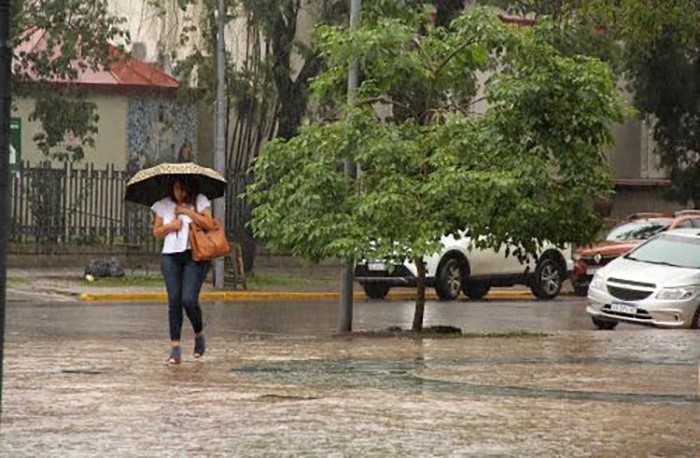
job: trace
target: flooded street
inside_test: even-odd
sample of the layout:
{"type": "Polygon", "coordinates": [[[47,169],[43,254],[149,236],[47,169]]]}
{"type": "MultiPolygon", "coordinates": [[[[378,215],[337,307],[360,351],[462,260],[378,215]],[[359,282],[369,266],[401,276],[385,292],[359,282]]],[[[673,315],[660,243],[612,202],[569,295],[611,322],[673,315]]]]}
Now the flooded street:
{"type": "MultiPolygon", "coordinates": [[[[612,332],[596,332],[584,312],[584,301],[567,298],[544,304],[536,301],[427,303],[426,325],[449,324],[470,332],[494,332],[496,336],[425,339],[334,336],[337,302],[205,304],[209,349],[202,364],[193,361],[191,329],[184,332],[184,363],[177,368],[163,365],[167,352],[165,305],[45,303],[29,300],[10,300],[7,313],[2,451],[3,456],[243,456],[297,455],[310,456],[525,456],[697,456],[700,451],[700,404],[697,399],[699,338],[697,331],[666,331],[623,326],[612,332]],[[522,336],[508,331],[533,331],[522,336]]],[[[412,315],[412,303],[358,302],[355,309],[356,330],[379,330],[393,325],[409,326],[412,315]]]]}

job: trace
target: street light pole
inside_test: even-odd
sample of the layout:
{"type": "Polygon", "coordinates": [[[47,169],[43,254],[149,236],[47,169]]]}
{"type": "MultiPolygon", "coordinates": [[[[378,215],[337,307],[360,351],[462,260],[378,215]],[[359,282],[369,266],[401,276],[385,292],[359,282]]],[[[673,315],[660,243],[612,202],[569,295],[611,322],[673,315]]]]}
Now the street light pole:
{"type": "MultiPolygon", "coordinates": [[[[353,291],[354,269],[355,259],[344,258],[342,262],[340,310],[339,309],[338,327],[340,333],[348,333],[352,331],[353,306],[353,291]]],[[[359,74],[357,57],[355,57],[349,69],[348,78],[348,105],[354,105],[356,98],[356,93],[359,82],[359,74]]],[[[354,30],[358,28],[361,8],[361,0],[351,0],[350,21],[350,27],[354,30]]],[[[352,177],[354,174],[354,165],[350,158],[344,158],[344,171],[346,175],[352,177]]]]}
{"type": "Polygon", "coordinates": [[[9,182],[9,155],[11,100],[11,62],[12,58],[10,36],[10,0],[0,0],[0,419],[2,410],[2,382],[4,351],[4,340],[6,293],[6,255],[9,220],[9,194],[10,189],[9,182]]]}
{"type": "MultiPolygon", "coordinates": [[[[225,16],[225,0],[218,0],[217,25],[217,63],[216,130],[215,153],[215,169],[225,177],[225,119],[226,115],[225,98],[225,43],[224,38],[225,16]]],[[[224,286],[224,258],[219,258],[214,261],[214,287],[221,290],[224,286]]],[[[225,199],[231,196],[227,196],[223,199],[218,199],[214,201],[214,213],[216,217],[220,219],[226,229],[225,209],[226,211],[225,199]]]]}

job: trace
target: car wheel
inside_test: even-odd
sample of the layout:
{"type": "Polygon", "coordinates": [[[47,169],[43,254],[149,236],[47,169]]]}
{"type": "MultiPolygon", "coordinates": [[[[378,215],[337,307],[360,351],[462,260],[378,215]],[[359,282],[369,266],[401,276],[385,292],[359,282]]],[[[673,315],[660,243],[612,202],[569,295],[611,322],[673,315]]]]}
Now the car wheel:
{"type": "Polygon", "coordinates": [[[491,286],[489,283],[485,282],[468,281],[463,289],[464,294],[468,296],[471,299],[476,300],[483,299],[487,295],[489,291],[491,286]]]}
{"type": "Polygon", "coordinates": [[[695,313],[691,322],[690,328],[693,329],[700,329],[700,305],[699,305],[695,313]]]}
{"type": "Polygon", "coordinates": [[[462,288],[463,280],[463,270],[461,265],[457,259],[451,258],[444,262],[440,268],[437,277],[435,287],[436,292],[440,300],[446,300],[444,301],[454,300],[458,297],[462,288]]]}
{"type": "Polygon", "coordinates": [[[538,299],[545,300],[552,299],[558,295],[561,289],[564,279],[564,273],[558,262],[551,258],[547,257],[540,259],[535,270],[534,277],[531,287],[531,291],[538,299]]]}
{"type": "Polygon", "coordinates": [[[366,296],[372,299],[384,299],[387,295],[390,289],[390,286],[383,284],[375,282],[366,282],[362,285],[365,292],[366,296]]]}
{"type": "Polygon", "coordinates": [[[596,317],[592,317],[592,320],[597,329],[604,330],[613,330],[618,325],[618,321],[609,320],[596,317]]]}

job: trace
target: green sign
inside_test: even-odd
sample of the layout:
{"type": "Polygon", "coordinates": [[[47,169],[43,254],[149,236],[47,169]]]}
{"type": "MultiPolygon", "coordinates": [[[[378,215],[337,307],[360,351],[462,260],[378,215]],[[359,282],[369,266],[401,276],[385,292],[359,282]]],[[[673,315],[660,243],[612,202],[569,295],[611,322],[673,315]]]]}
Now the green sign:
{"type": "Polygon", "coordinates": [[[9,169],[10,173],[19,173],[21,161],[21,154],[22,150],[21,145],[21,118],[16,118],[12,117],[10,124],[10,152],[9,169]]]}

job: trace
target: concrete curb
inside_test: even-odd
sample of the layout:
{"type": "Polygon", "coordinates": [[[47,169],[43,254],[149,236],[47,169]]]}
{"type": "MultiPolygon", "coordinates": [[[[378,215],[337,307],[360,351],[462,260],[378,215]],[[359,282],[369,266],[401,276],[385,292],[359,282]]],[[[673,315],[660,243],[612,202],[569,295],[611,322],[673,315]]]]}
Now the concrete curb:
{"type": "MultiPolygon", "coordinates": [[[[262,291],[206,291],[201,293],[200,300],[204,302],[239,302],[269,300],[332,300],[340,298],[340,294],[336,292],[284,292],[262,291]]],[[[163,292],[141,292],[137,293],[84,293],[77,296],[81,302],[167,302],[167,294],[163,292]]],[[[494,291],[487,294],[486,299],[498,299],[502,300],[513,299],[526,299],[535,297],[528,290],[514,290],[512,291],[494,291]]],[[[390,292],[386,300],[415,300],[416,296],[415,292],[390,292]]],[[[361,292],[355,292],[353,297],[357,300],[363,300],[367,297],[361,292]]],[[[438,297],[431,292],[426,294],[426,299],[434,300],[438,297]]],[[[571,292],[561,292],[561,296],[572,296],[571,292]]]]}

